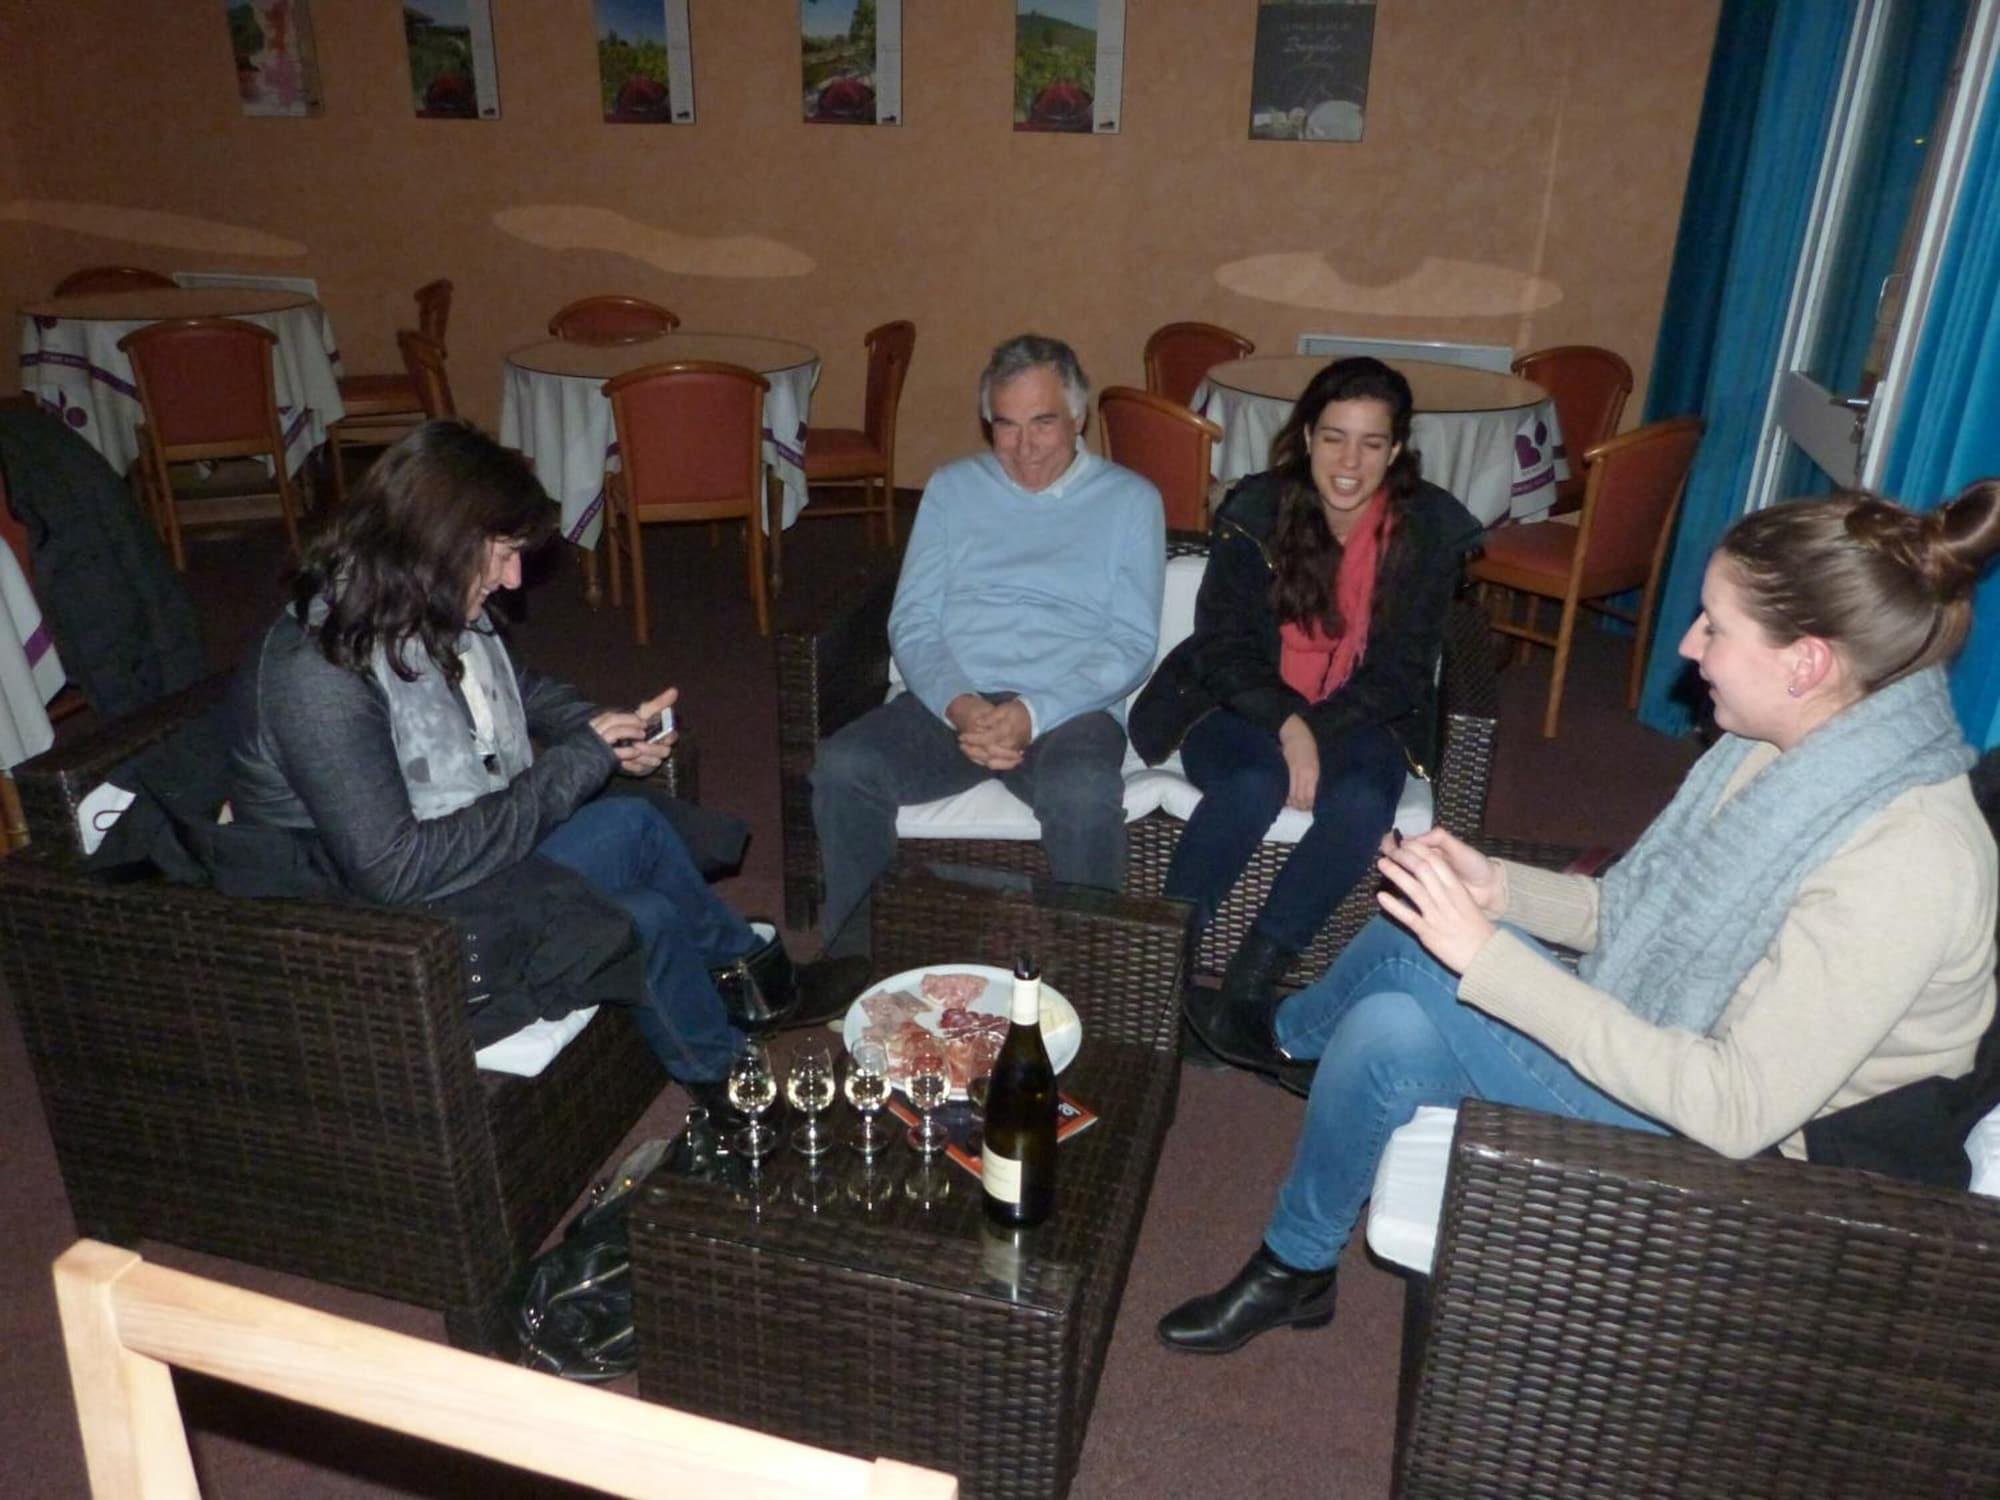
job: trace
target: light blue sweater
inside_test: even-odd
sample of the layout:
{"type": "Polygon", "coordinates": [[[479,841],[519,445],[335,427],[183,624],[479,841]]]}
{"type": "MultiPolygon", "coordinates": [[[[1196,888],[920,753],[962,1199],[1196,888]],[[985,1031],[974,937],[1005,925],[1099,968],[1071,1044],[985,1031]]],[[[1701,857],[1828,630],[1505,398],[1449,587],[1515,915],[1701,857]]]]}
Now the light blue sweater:
{"type": "Polygon", "coordinates": [[[1159,494],[1148,480],[1085,451],[1068,472],[1043,492],[1028,492],[1012,482],[990,452],[955,462],[936,472],[925,491],[909,542],[888,629],[894,659],[907,687],[939,716],[962,693],[1017,692],[1029,710],[1037,737],[1082,714],[1105,708],[1122,718],[1122,701],[1147,678],[1155,654],[1164,578],[1164,524],[1159,494]]]}

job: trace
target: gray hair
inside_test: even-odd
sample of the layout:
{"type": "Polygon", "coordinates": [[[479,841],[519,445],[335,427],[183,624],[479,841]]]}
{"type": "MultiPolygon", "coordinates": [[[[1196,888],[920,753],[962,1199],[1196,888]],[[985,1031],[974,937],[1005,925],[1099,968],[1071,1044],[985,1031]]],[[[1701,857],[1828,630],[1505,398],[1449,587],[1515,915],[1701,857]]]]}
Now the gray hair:
{"type": "Polygon", "coordinates": [[[995,348],[980,378],[979,399],[981,419],[987,421],[992,419],[991,395],[995,388],[1035,368],[1046,367],[1053,369],[1063,387],[1072,419],[1081,423],[1088,407],[1089,383],[1074,351],[1062,341],[1033,334],[1023,334],[1007,340],[995,348]]]}

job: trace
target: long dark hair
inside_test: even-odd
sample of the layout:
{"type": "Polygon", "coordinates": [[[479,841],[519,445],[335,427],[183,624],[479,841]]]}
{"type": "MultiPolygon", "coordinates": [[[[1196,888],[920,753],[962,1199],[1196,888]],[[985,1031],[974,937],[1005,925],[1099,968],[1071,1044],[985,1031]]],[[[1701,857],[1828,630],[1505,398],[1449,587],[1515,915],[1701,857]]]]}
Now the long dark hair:
{"type": "Polygon", "coordinates": [[[1338,636],[1344,628],[1332,587],[1342,550],[1325,517],[1321,498],[1312,479],[1308,452],[1310,436],[1325,407],[1335,402],[1367,399],[1382,403],[1390,410],[1392,442],[1400,448],[1385,477],[1391,531],[1378,568],[1386,571],[1402,539],[1396,516],[1420,483],[1420,458],[1409,442],[1414,399],[1408,380],[1399,372],[1371,357],[1348,357],[1331,362],[1314,376],[1271,445],[1271,463],[1279,478],[1279,508],[1270,548],[1274,574],[1270,599],[1279,621],[1297,624],[1316,622],[1327,637],[1338,636]]]}
{"type": "Polygon", "coordinates": [[[375,647],[382,646],[398,676],[413,680],[418,670],[404,661],[404,646],[415,640],[450,683],[460,680],[456,643],[466,626],[466,600],[483,573],[489,541],[511,537],[530,547],[555,531],[559,513],[525,459],[461,420],[437,420],[423,424],[380,456],[335,522],[310,545],[293,583],[294,613],[303,626],[315,601],[325,601],[326,615],[316,628],[322,652],[335,665],[366,673],[375,647]]]}
{"type": "Polygon", "coordinates": [[[1809,634],[1829,641],[1845,655],[1863,695],[1955,655],[1970,630],[1975,584],[2000,549],[2000,480],[1975,481],[1950,503],[1922,514],[1869,494],[1849,493],[1822,500],[1784,503],[1752,514],[1733,524],[1718,547],[1741,591],[1742,605],[1773,644],[1783,646],[1809,634]]]}

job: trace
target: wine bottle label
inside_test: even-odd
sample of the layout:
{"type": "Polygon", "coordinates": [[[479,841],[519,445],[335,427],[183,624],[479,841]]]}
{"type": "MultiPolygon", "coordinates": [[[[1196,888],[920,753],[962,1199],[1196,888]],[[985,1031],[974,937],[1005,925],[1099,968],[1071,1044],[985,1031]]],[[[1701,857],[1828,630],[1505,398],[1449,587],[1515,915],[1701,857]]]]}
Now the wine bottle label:
{"type": "Polygon", "coordinates": [[[989,1144],[982,1149],[981,1177],[983,1190],[993,1198],[1009,1204],[1019,1204],[1021,1197],[1022,1164],[1019,1160],[996,1153],[989,1144]]]}

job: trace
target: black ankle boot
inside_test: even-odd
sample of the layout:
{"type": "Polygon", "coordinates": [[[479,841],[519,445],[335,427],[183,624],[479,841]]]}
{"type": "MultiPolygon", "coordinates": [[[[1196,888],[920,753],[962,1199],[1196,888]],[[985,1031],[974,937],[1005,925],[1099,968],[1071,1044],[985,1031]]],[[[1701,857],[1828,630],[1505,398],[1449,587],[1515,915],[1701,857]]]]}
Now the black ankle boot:
{"type": "Polygon", "coordinates": [[[1286,1061],[1273,1040],[1272,1023],[1278,1002],[1277,983],[1298,955],[1254,929],[1246,935],[1229,962],[1219,991],[1187,990],[1184,1010],[1189,1027],[1213,1052],[1234,1066],[1271,1073],[1286,1061]]]}
{"type": "Polygon", "coordinates": [[[1234,1351],[1262,1333],[1280,1327],[1317,1328],[1331,1322],[1335,1306],[1337,1267],[1314,1271],[1293,1271],[1261,1244],[1245,1266],[1219,1291],[1188,1301],[1164,1316],[1157,1325],[1158,1337],[1171,1348],[1188,1352],[1218,1354],[1234,1351]]]}
{"type": "Polygon", "coordinates": [[[800,966],[797,972],[798,1004],[776,1024],[783,1030],[824,1024],[845,1015],[848,1008],[868,985],[873,976],[873,961],[865,955],[836,957],[823,957],[800,966]]]}

